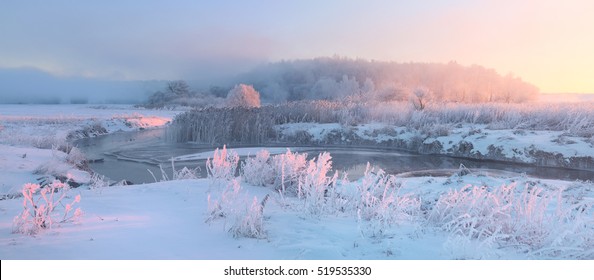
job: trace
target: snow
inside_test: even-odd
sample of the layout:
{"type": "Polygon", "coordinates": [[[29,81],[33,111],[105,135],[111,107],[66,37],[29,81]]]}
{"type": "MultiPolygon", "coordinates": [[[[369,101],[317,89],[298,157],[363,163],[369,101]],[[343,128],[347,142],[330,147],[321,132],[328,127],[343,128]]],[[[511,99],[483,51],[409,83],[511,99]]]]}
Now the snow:
{"type": "Polygon", "coordinates": [[[119,131],[130,131],[162,126],[168,123],[181,111],[148,110],[136,108],[130,105],[16,105],[0,104],[0,144],[5,144],[49,148],[53,145],[65,142],[69,136],[80,137],[92,136],[104,133],[111,133],[119,131]],[[88,131],[87,135],[76,135],[84,132],[88,131]],[[99,127],[105,131],[98,131],[99,127]]]}
{"type": "MultiPolygon", "coordinates": [[[[348,211],[330,211],[315,215],[305,210],[307,201],[296,197],[284,196],[271,188],[253,186],[241,181],[242,197],[261,201],[267,194],[270,198],[263,209],[264,238],[235,237],[229,231],[234,221],[229,218],[220,218],[208,222],[209,195],[215,196],[226,188],[225,184],[208,179],[175,180],[141,185],[101,187],[90,185],[88,173],[78,170],[68,163],[66,154],[57,150],[34,148],[34,142],[18,141],[32,134],[43,140],[47,137],[63,137],[98,120],[108,133],[120,130],[146,128],[165,124],[175,112],[138,110],[137,114],[129,114],[134,108],[116,106],[96,109],[85,106],[41,106],[36,108],[0,105],[0,179],[2,193],[18,193],[23,184],[36,181],[35,171],[44,166],[86,185],[70,190],[68,196],[71,200],[80,194],[80,207],[85,214],[75,222],[59,223],[34,235],[13,233],[13,219],[23,211],[22,198],[0,199],[0,259],[275,259],[280,260],[313,259],[508,259],[571,258],[577,256],[594,259],[591,234],[580,240],[566,240],[574,234],[592,233],[592,204],[594,200],[594,185],[590,182],[576,182],[537,179],[513,174],[498,175],[477,173],[442,176],[395,176],[399,195],[408,195],[421,203],[421,211],[377,231],[377,221],[367,221],[348,211]],[[551,243],[537,250],[517,245],[510,246],[446,231],[447,227],[433,223],[424,212],[450,190],[460,190],[469,185],[491,190],[512,184],[530,189],[535,186],[549,192],[561,192],[560,200],[571,202],[572,207],[584,207],[585,220],[568,220],[555,224],[561,233],[543,241],[551,243]]],[[[489,143],[497,143],[509,148],[506,153],[532,145],[564,154],[593,155],[592,147],[578,137],[566,137],[557,132],[541,131],[520,133],[508,130],[494,130],[475,127],[454,128],[448,136],[436,136],[425,141],[441,141],[444,147],[463,140],[472,141],[477,152],[484,152],[489,143]]],[[[380,141],[393,138],[410,139],[416,134],[401,127],[387,127],[377,123],[352,128],[357,135],[380,141]]],[[[285,133],[306,131],[321,141],[328,133],[344,128],[338,124],[293,124],[280,127],[285,133]]],[[[342,184],[339,194],[345,196],[357,194],[356,187],[362,184],[362,179],[342,184]]],[[[213,153],[200,153],[175,158],[180,161],[209,158],[213,153]]],[[[256,154],[261,148],[236,149],[241,156],[256,154]]],[[[285,148],[271,148],[271,154],[286,153],[285,148]]],[[[554,201],[553,206],[562,204],[554,201]]]]}
{"type": "MultiPolygon", "coordinates": [[[[218,220],[206,224],[207,196],[214,189],[209,179],[197,179],[162,182],[142,185],[109,187],[98,189],[73,188],[70,196],[81,195],[80,207],[85,213],[80,222],[63,224],[34,236],[11,234],[12,220],[22,207],[20,199],[0,200],[0,258],[5,259],[344,259],[454,259],[458,258],[519,259],[530,258],[509,248],[500,248],[482,245],[478,241],[468,240],[413,221],[402,223],[389,229],[383,238],[367,236],[364,229],[365,225],[357,221],[356,217],[340,214],[324,215],[318,218],[310,216],[303,212],[296,198],[282,198],[269,189],[241,184],[251,196],[261,198],[268,193],[272,198],[264,209],[265,239],[235,238],[227,231],[230,221],[218,220]]],[[[402,178],[402,192],[411,191],[423,197],[423,201],[430,201],[448,189],[443,186],[449,178],[445,177],[402,178]]],[[[527,182],[531,178],[494,178],[470,175],[448,187],[459,187],[468,184],[485,184],[493,186],[513,180],[527,182]]],[[[586,184],[572,193],[592,199],[593,186],[586,184]]],[[[553,187],[570,187],[574,183],[550,180],[543,180],[538,183],[553,187]]]]}
{"type": "Polygon", "coordinates": [[[73,181],[80,183],[88,183],[90,179],[90,174],[85,171],[79,170],[66,162],[66,154],[60,151],[44,149],[26,148],[14,147],[0,144],[0,178],[3,178],[0,182],[0,195],[4,195],[18,193],[23,184],[29,182],[37,182],[37,179],[43,176],[41,169],[49,169],[49,173],[60,175],[73,181]]]}
{"type": "Polygon", "coordinates": [[[385,141],[397,139],[398,137],[394,134],[398,132],[398,131],[402,131],[407,130],[403,127],[389,127],[393,133],[388,135],[385,131],[386,128],[388,128],[385,124],[379,123],[371,123],[369,124],[365,124],[359,125],[354,128],[355,134],[364,139],[369,140],[373,140],[380,143],[385,141]]]}
{"type": "Polygon", "coordinates": [[[408,128],[379,123],[364,124],[355,126],[347,126],[334,123],[328,124],[304,123],[290,123],[276,126],[277,131],[283,136],[294,135],[302,130],[310,134],[314,141],[323,142],[331,132],[352,132],[361,139],[371,141],[379,144],[391,140],[400,140],[406,143],[410,143],[419,138],[423,140],[423,144],[431,144],[438,141],[442,147],[440,151],[432,151],[446,155],[452,155],[454,148],[464,142],[472,143],[473,147],[468,153],[483,156],[489,154],[489,147],[499,149],[505,158],[524,163],[535,163],[537,159],[531,156],[528,152],[538,150],[543,152],[562,155],[566,161],[571,157],[594,157],[594,144],[587,138],[567,135],[564,131],[551,131],[515,129],[493,129],[485,125],[466,124],[448,128],[447,135],[431,135],[436,133],[430,132],[408,128]]]}
{"type": "Polygon", "coordinates": [[[104,133],[112,133],[120,131],[129,131],[162,126],[169,122],[179,111],[148,110],[136,108],[130,105],[20,105],[0,104],[0,179],[0,195],[13,194],[20,191],[20,187],[27,182],[35,182],[42,176],[50,173],[71,179],[79,183],[88,183],[90,179],[90,173],[75,168],[66,161],[66,154],[58,149],[62,147],[68,146],[67,139],[70,135],[82,137],[76,134],[95,125],[104,128],[104,132],[98,132],[90,133],[85,136],[92,136],[104,133]]]}
{"type": "Polygon", "coordinates": [[[478,152],[485,155],[489,152],[488,147],[491,145],[501,148],[504,155],[510,158],[515,157],[527,163],[531,163],[535,160],[527,155],[525,151],[532,147],[536,148],[542,151],[557,154],[561,154],[565,157],[580,156],[587,156],[594,157],[594,145],[586,142],[580,137],[565,136],[564,132],[554,131],[538,131],[516,130],[505,129],[499,130],[488,129],[483,126],[476,126],[472,128],[467,127],[458,129],[454,129],[451,135],[433,138],[425,140],[426,144],[432,142],[431,140],[436,140],[442,143],[443,149],[446,151],[463,140],[472,143],[474,148],[471,152],[478,152]],[[477,133],[470,134],[470,130],[481,130],[477,133]]]}

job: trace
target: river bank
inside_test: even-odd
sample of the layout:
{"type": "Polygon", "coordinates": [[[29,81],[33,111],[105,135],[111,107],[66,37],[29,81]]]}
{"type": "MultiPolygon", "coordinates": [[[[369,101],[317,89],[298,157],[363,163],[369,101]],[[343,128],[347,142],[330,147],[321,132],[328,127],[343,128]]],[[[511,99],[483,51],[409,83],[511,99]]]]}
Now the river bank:
{"type": "Polygon", "coordinates": [[[139,109],[129,105],[16,105],[2,104],[0,108],[0,175],[3,179],[0,183],[0,194],[7,195],[19,193],[24,184],[38,182],[47,178],[59,178],[63,180],[68,180],[76,185],[89,184],[92,177],[90,170],[87,166],[86,158],[77,147],[72,145],[73,140],[88,137],[93,137],[123,131],[134,131],[159,127],[168,124],[179,111],[168,111],[139,109]]]}
{"type": "Polygon", "coordinates": [[[545,131],[518,129],[492,129],[485,125],[458,125],[454,127],[448,127],[437,125],[428,129],[415,129],[378,123],[349,126],[336,123],[323,124],[313,123],[292,123],[275,126],[279,141],[283,142],[313,145],[341,145],[346,147],[367,146],[375,146],[381,148],[392,148],[422,154],[444,155],[452,157],[526,164],[543,167],[553,167],[594,171],[594,143],[591,142],[591,138],[570,136],[562,131],[545,131]]]}
{"type": "MultiPolygon", "coordinates": [[[[119,135],[118,142],[106,142],[107,146],[142,145],[142,141],[115,131],[138,130],[155,126],[128,125],[131,121],[126,117],[113,117],[114,112],[107,109],[82,108],[94,117],[64,116],[25,118],[12,115],[2,119],[0,164],[4,187],[12,192],[19,192],[24,183],[35,183],[41,171],[59,170],[65,178],[84,184],[64,195],[66,199],[75,201],[82,214],[72,221],[58,222],[65,214],[56,213],[56,223],[49,228],[41,226],[29,234],[15,232],[15,216],[23,212],[23,199],[0,199],[0,258],[5,259],[593,259],[592,218],[593,187],[591,182],[537,179],[517,173],[474,172],[463,167],[445,172],[438,176],[434,173],[393,176],[377,169],[363,171],[364,177],[355,179],[334,176],[326,164],[311,164],[298,155],[286,154],[287,164],[299,162],[308,166],[307,172],[301,169],[300,186],[313,185],[326,188],[305,198],[289,194],[282,194],[273,188],[253,185],[241,177],[232,176],[223,180],[190,178],[192,174],[184,171],[158,182],[128,186],[93,185],[83,182],[90,174],[77,166],[77,149],[66,150],[41,148],[56,139],[67,139],[69,134],[86,137],[112,132],[103,138],[119,135]],[[78,133],[93,123],[105,128],[108,122],[118,124],[97,133],[78,133]],[[257,235],[249,236],[250,230],[241,225],[254,225],[249,221],[257,221],[257,235]],[[29,133],[44,141],[21,141],[29,133]]],[[[197,161],[215,154],[188,153],[180,161],[197,161]]],[[[313,126],[319,140],[326,139],[336,131],[313,126]]],[[[389,133],[373,135],[373,128],[357,132],[378,139],[389,133]]],[[[358,151],[372,161],[379,153],[375,151],[358,151]]],[[[148,114],[139,112],[134,118],[140,123],[148,114]]],[[[334,157],[336,165],[352,156],[334,157]]],[[[240,150],[243,156],[256,151],[252,150],[240,150]]],[[[397,154],[394,158],[405,158],[410,155],[397,154]]],[[[167,116],[158,116],[154,119],[165,120],[167,116]]],[[[269,169],[252,168],[253,171],[269,169]]]]}

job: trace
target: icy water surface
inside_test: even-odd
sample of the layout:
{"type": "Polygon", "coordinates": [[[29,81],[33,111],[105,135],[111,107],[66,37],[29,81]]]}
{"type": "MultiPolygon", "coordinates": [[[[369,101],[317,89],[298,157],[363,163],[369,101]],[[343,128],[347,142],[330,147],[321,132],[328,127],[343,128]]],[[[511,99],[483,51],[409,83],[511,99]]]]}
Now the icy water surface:
{"type": "MultiPolygon", "coordinates": [[[[388,173],[403,176],[446,176],[456,171],[462,164],[473,171],[495,176],[515,176],[524,173],[530,176],[547,179],[580,180],[594,180],[594,172],[553,168],[534,167],[509,163],[489,162],[430,155],[421,155],[392,150],[361,148],[339,148],[299,147],[312,158],[322,151],[329,151],[332,157],[334,170],[346,171],[351,179],[355,179],[361,176],[365,170],[367,162],[384,170],[388,173]]],[[[84,151],[89,159],[102,159],[99,161],[90,163],[91,169],[115,181],[127,180],[133,183],[150,183],[155,181],[149,170],[160,180],[162,175],[159,165],[161,165],[166,174],[171,177],[171,158],[178,156],[214,150],[212,146],[188,143],[173,143],[164,140],[164,129],[157,129],[134,132],[125,132],[78,140],[75,144],[84,151]]],[[[206,174],[204,160],[184,162],[175,162],[175,168],[180,169],[184,167],[194,168],[199,167],[204,178],[206,174]]]]}

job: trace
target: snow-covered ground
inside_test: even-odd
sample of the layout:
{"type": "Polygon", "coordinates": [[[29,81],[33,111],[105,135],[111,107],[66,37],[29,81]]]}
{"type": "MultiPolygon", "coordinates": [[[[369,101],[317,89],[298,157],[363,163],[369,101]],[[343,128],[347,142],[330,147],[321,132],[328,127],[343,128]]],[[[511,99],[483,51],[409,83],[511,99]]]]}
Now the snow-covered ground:
{"type": "Polygon", "coordinates": [[[54,145],[62,144],[70,137],[83,137],[120,131],[128,131],[165,125],[180,111],[150,110],[136,108],[131,105],[14,105],[0,104],[0,144],[8,144],[22,146],[31,146],[43,148],[50,148],[54,145]]]}
{"type": "Polygon", "coordinates": [[[50,175],[68,178],[80,183],[88,183],[91,176],[88,172],[75,169],[71,164],[76,163],[76,155],[77,149],[69,155],[65,153],[72,150],[67,141],[82,137],[90,137],[102,134],[151,128],[166,125],[179,111],[146,110],[136,108],[130,105],[14,105],[0,104],[0,179],[0,195],[13,194],[15,190],[19,190],[24,183],[33,182],[45,175],[50,175]]]}
{"type": "Polygon", "coordinates": [[[68,155],[61,151],[45,149],[17,147],[5,145],[0,145],[0,178],[3,178],[0,182],[0,194],[1,196],[19,193],[24,183],[37,182],[37,179],[46,175],[58,175],[65,178],[69,178],[74,181],[84,183],[88,183],[91,177],[89,173],[79,169],[67,162],[68,155]]]}
{"type": "MultiPolygon", "coordinates": [[[[0,200],[0,259],[468,259],[594,259],[594,187],[593,183],[535,179],[524,176],[499,177],[474,174],[464,168],[442,177],[393,177],[374,169],[363,178],[350,182],[338,175],[336,180],[325,164],[303,161],[299,177],[290,168],[302,159],[291,153],[277,155],[283,160],[254,161],[255,167],[241,178],[222,177],[207,179],[187,179],[128,186],[112,186],[90,185],[81,178],[90,175],[75,168],[76,155],[35,146],[36,142],[14,139],[26,139],[29,134],[61,143],[68,137],[90,136],[95,133],[79,134],[90,125],[99,123],[103,133],[165,124],[176,112],[138,110],[128,107],[90,108],[86,106],[47,107],[7,106],[1,105],[0,176],[5,191],[13,193],[27,183],[35,183],[37,173],[57,170],[66,178],[72,178],[86,184],[69,191],[61,204],[55,207],[53,226],[36,228],[36,234],[21,234],[14,217],[24,217],[24,197],[0,200]],[[80,194],[80,202],[75,204],[85,213],[77,219],[61,222],[65,207],[70,207],[80,194]],[[288,187],[286,180],[297,180],[293,192],[278,192],[288,187]],[[270,183],[271,176],[275,177],[276,187],[254,185],[270,183]],[[67,111],[70,115],[58,115],[67,111]]],[[[407,135],[407,131],[370,125],[353,133],[374,138],[407,135]]],[[[307,127],[324,139],[324,133],[333,131],[336,126],[320,127],[307,127]]],[[[186,156],[185,160],[215,156],[215,153],[186,156]]],[[[34,198],[38,206],[45,200],[37,193],[34,198]]],[[[252,155],[255,150],[248,149],[239,152],[252,155]]]]}
{"type": "MultiPolygon", "coordinates": [[[[379,223],[360,219],[354,212],[329,212],[317,216],[306,211],[305,201],[292,197],[283,197],[269,188],[257,187],[241,182],[241,197],[249,202],[254,196],[259,203],[268,193],[269,198],[263,210],[263,235],[258,238],[234,237],[231,231],[234,221],[232,217],[215,219],[209,223],[209,195],[214,197],[225,188],[224,184],[219,186],[209,179],[171,181],[131,186],[120,186],[90,189],[83,187],[70,190],[70,197],[81,195],[80,207],[85,213],[77,222],[55,224],[53,228],[44,230],[36,235],[13,234],[13,218],[22,211],[22,199],[0,200],[0,258],[5,259],[289,259],[512,259],[567,258],[594,258],[593,237],[583,234],[593,232],[591,209],[586,207],[591,219],[580,224],[575,221],[568,221],[551,236],[543,237],[542,246],[533,248],[521,242],[475,237],[465,231],[448,231],[447,226],[431,220],[428,213],[419,212],[382,228],[382,232],[378,232],[379,223]],[[586,240],[570,240],[576,237],[586,240]]],[[[455,174],[449,177],[433,177],[399,178],[399,195],[411,194],[422,203],[433,203],[450,189],[460,189],[468,184],[492,189],[514,183],[519,186],[534,185],[551,191],[566,189],[562,197],[568,201],[575,198],[590,205],[594,202],[594,185],[587,183],[539,180],[522,177],[510,178],[494,178],[470,174],[463,176],[455,174]]],[[[354,191],[359,181],[344,185],[344,192],[354,191]]],[[[494,226],[499,226],[498,221],[492,221],[494,226]]],[[[541,229],[550,230],[545,224],[541,229]]]]}
{"type": "Polygon", "coordinates": [[[276,126],[281,138],[290,140],[299,139],[309,139],[309,143],[332,144],[379,145],[410,150],[426,154],[437,154],[469,158],[504,161],[533,164],[541,166],[559,167],[588,170],[594,170],[594,140],[590,137],[571,136],[562,131],[546,131],[519,129],[495,129],[485,125],[473,125],[469,124],[452,127],[436,124],[432,128],[420,129],[414,129],[377,123],[348,126],[337,124],[291,123],[276,126]]]}

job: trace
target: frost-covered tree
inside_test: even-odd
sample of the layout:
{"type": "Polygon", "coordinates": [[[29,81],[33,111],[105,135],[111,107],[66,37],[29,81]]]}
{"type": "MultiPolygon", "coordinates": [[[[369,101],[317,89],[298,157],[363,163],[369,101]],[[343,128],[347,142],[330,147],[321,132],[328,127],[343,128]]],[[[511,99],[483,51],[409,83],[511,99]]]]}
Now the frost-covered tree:
{"type": "Polygon", "coordinates": [[[239,84],[229,91],[227,98],[225,103],[227,107],[260,107],[260,96],[259,92],[254,89],[252,85],[239,84]]]}
{"type": "Polygon", "coordinates": [[[410,98],[411,102],[415,108],[415,109],[420,110],[421,110],[425,109],[428,103],[431,100],[432,96],[432,92],[428,89],[423,87],[419,87],[413,90],[410,98]]]}
{"type": "Polygon", "coordinates": [[[376,96],[388,101],[406,99],[406,95],[401,97],[392,90],[394,84],[402,88],[411,89],[422,86],[430,90],[435,101],[464,103],[501,102],[518,103],[535,98],[538,94],[538,88],[515,77],[504,77],[494,70],[477,65],[465,66],[452,62],[446,64],[438,63],[404,63],[357,60],[338,57],[276,62],[259,67],[243,75],[239,79],[244,82],[255,85],[262,95],[262,99],[274,102],[306,100],[337,100],[354,95],[361,95],[369,101],[377,93],[382,93],[376,96]]]}
{"type": "Polygon", "coordinates": [[[368,91],[366,94],[370,99],[375,101],[384,102],[401,101],[406,99],[410,90],[400,85],[391,84],[393,85],[387,85],[381,88],[382,89],[377,89],[372,91],[368,91]]]}

